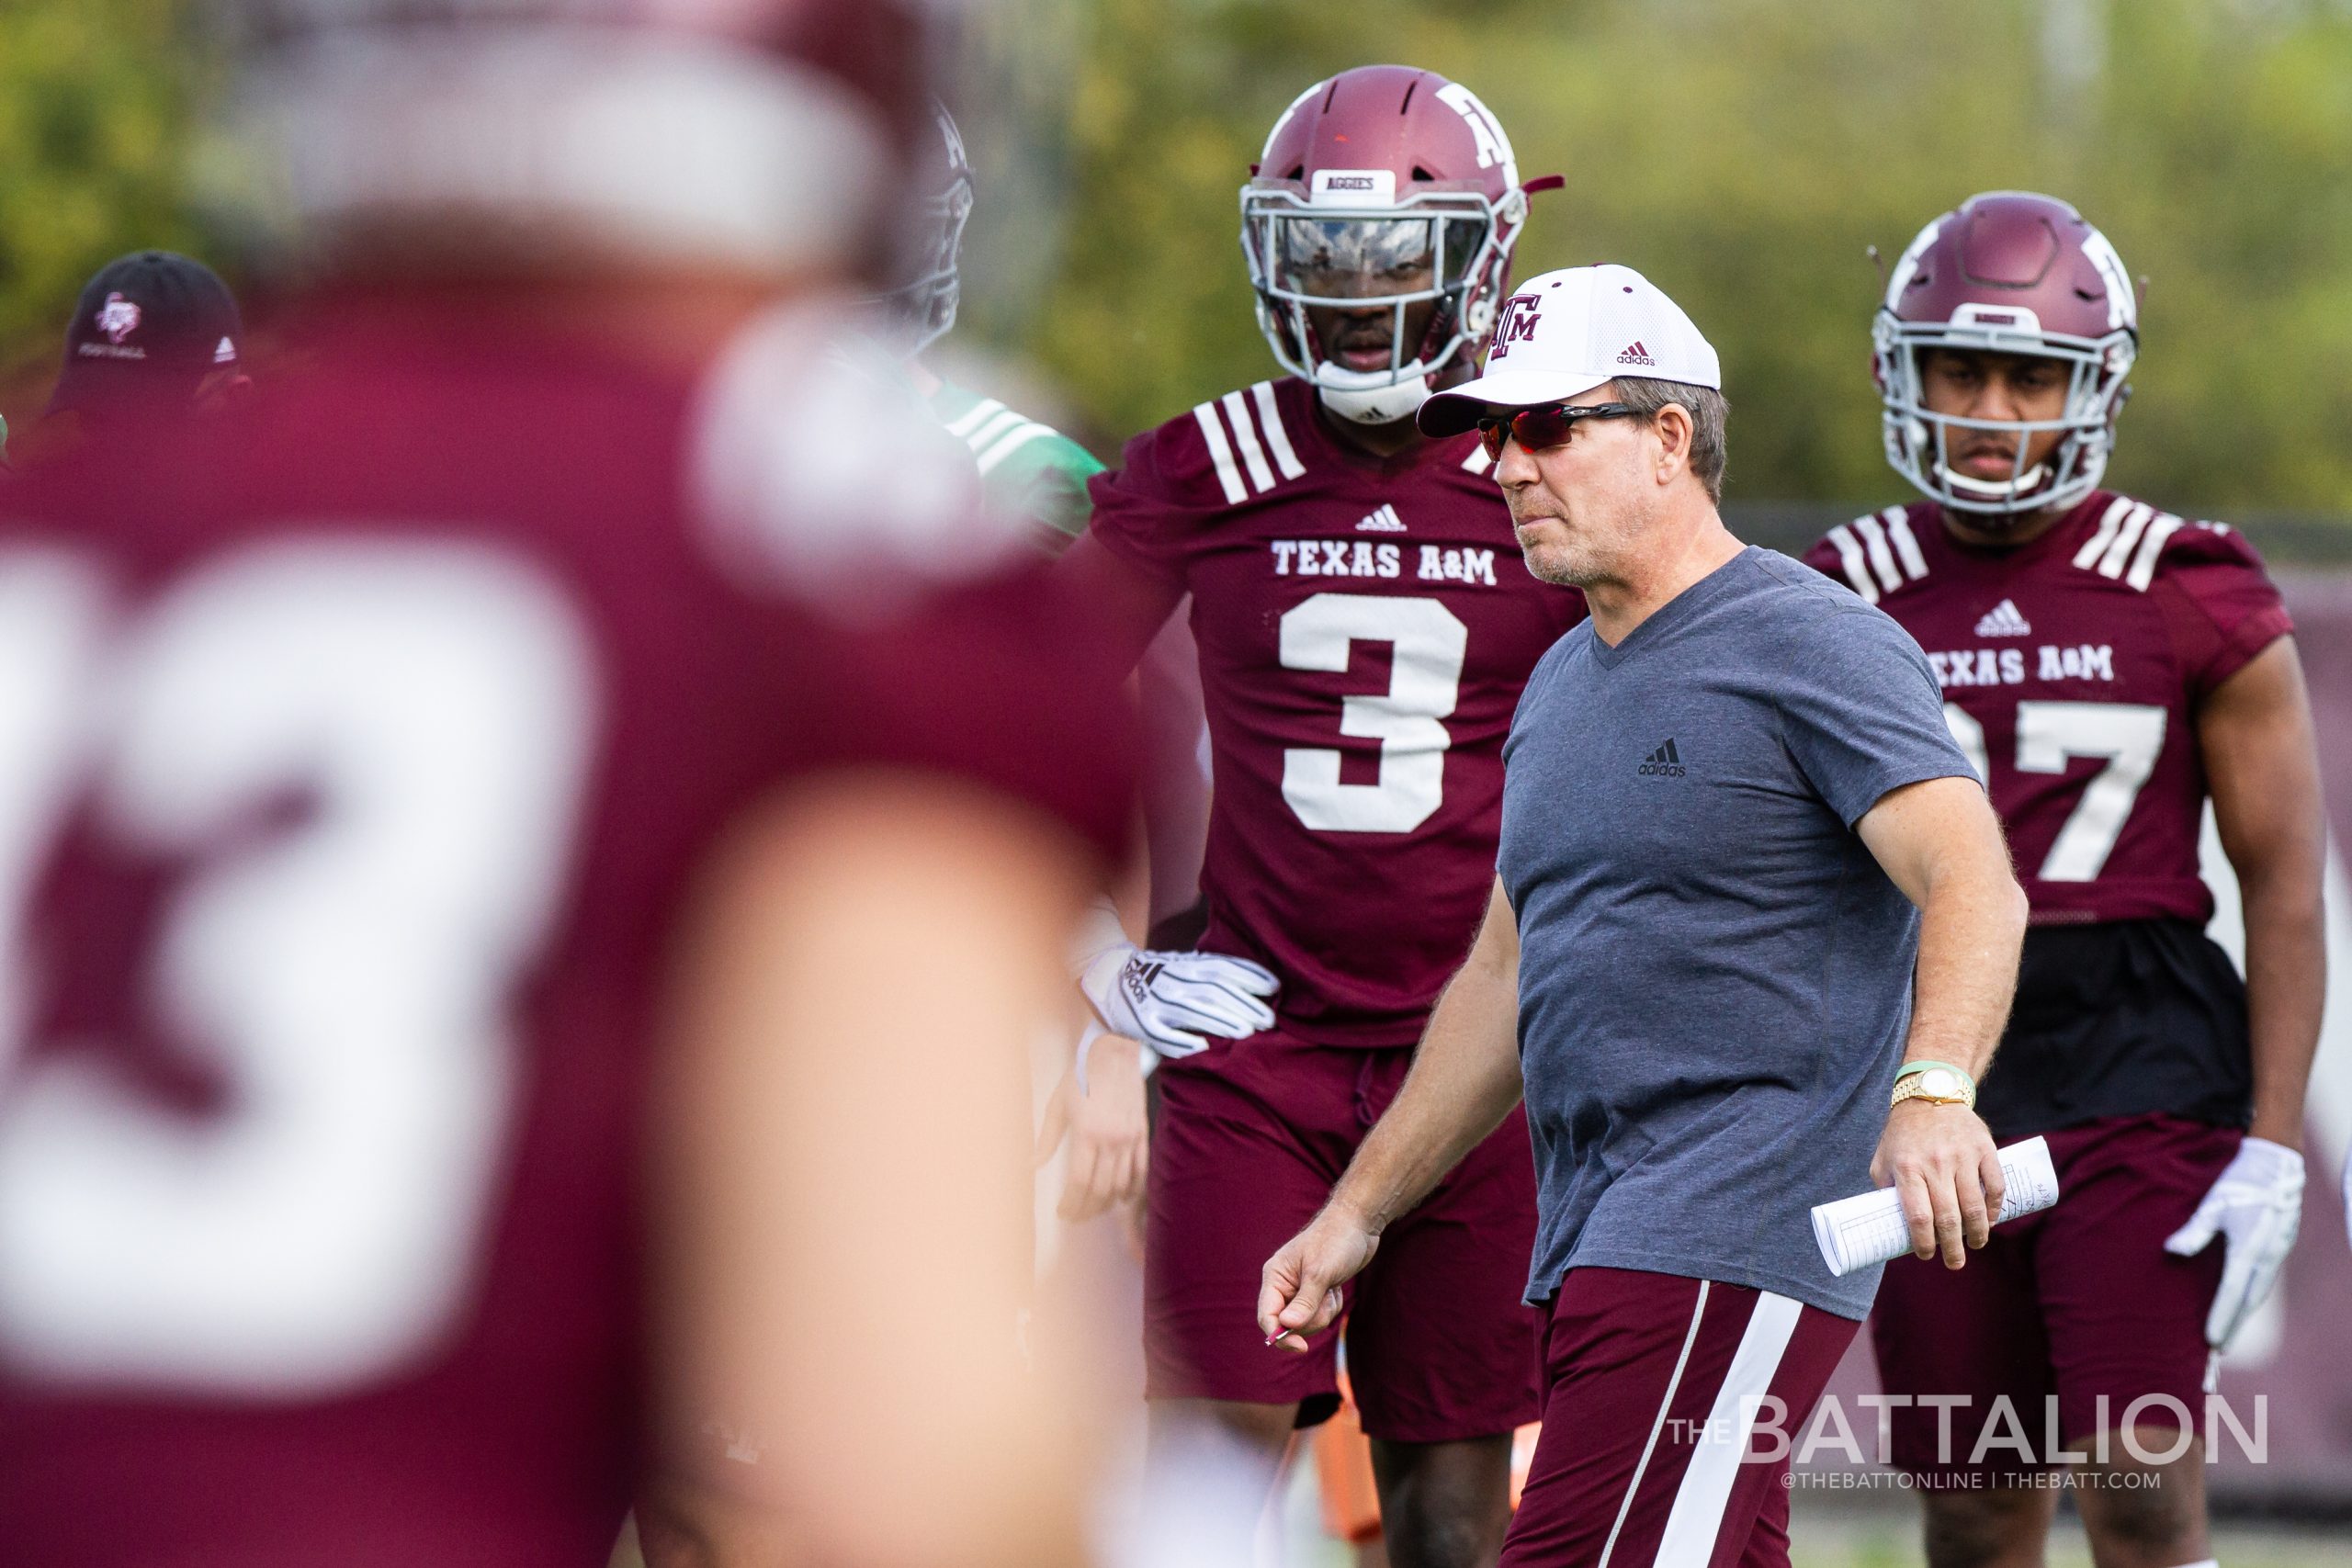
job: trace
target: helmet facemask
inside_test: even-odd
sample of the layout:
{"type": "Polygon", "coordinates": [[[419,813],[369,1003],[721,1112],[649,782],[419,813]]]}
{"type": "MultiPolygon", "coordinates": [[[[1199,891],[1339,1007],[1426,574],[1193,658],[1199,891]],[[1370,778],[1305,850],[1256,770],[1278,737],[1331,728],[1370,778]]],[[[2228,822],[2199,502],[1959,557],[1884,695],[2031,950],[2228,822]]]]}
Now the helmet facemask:
{"type": "Polygon", "coordinates": [[[1950,322],[1904,321],[1883,308],[1873,321],[1874,367],[1884,408],[1883,431],[1888,462],[1920,491],[1949,509],[1969,513],[1976,525],[1995,532],[2013,525],[2029,513],[2072,508],[2098,488],[2111,448],[2117,419],[2130,390],[2126,378],[2136,354],[2136,335],[2125,326],[2094,339],[2042,331],[2028,310],[1962,305],[1950,322]],[[1921,363],[1924,353],[1937,348],[2026,355],[2057,360],[2067,367],[2069,382],[2061,415],[2046,420],[1993,421],[1934,412],[1927,407],[1921,363]],[[1992,431],[2018,438],[2012,471],[2005,480],[1987,480],[1962,473],[1950,464],[1947,444],[1952,432],[1992,431]],[[2064,434],[2041,462],[2029,465],[2036,435],[2055,430],[2064,434]]]}
{"type": "Polygon", "coordinates": [[[954,328],[960,302],[960,246],[974,200],[970,178],[959,175],[948,187],[916,203],[905,270],[912,274],[903,282],[871,297],[879,320],[874,331],[901,357],[912,359],[954,328]]]}
{"type": "Polygon", "coordinates": [[[1281,367],[1314,385],[1331,412],[1364,423],[1388,423],[1409,417],[1431,391],[1434,378],[1483,338],[1491,324],[1496,294],[1525,213],[1525,194],[1515,189],[1500,203],[1474,191],[1419,191],[1392,205],[1352,205],[1306,197],[1268,181],[1243,187],[1241,237],[1261,329],[1281,367]],[[1368,347],[1385,328],[1386,354],[1379,364],[1349,365],[1342,357],[1360,331],[1368,347]],[[1342,313],[1327,344],[1309,310],[1342,313]],[[1416,306],[1431,305],[1426,324],[1410,331],[1416,306]]]}
{"type": "Polygon", "coordinates": [[[895,249],[896,265],[886,276],[899,279],[867,298],[872,334],[906,359],[913,359],[954,327],[960,301],[960,246],[973,204],[974,187],[971,164],[959,128],[944,104],[933,103],[933,141],[919,176],[920,199],[910,204],[895,249]]]}

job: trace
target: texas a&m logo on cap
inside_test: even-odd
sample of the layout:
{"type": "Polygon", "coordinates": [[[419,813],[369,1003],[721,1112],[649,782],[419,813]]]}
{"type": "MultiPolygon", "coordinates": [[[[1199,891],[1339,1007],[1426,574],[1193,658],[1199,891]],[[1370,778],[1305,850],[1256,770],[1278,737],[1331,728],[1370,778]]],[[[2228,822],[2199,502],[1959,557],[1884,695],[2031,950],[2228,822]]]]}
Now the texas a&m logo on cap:
{"type": "Polygon", "coordinates": [[[1540,319],[1538,297],[1532,293],[1514,294],[1505,302],[1497,323],[1489,360],[1498,360],[1506,357],[1510,344],[1532,340],[1540,319]]]}

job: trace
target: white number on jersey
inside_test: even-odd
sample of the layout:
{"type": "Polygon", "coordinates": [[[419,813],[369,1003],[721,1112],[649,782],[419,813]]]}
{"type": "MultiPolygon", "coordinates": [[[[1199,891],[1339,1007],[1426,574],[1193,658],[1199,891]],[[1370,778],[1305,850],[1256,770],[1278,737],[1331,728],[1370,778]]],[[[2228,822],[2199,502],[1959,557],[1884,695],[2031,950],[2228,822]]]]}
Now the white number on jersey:
{"type": "Polygon", "coordinates": [[[464,1303],[502,1158],[515,1068],[505,1022],[513,980],[544,938],[571,840],[593,719],[589,654],[574,615],[548,584],[507,558],[450,547],[311,542],[261,547],[207,569],[126,626],[109,616],[97,576],[60,554],[0,556],[0,1066],[17,1069],[0,1081],[0,1354],[30,1372],[81,1381],[301,1398],[349,1388],[388,1373],[435,1342],[464,1303]],[[189,857],[198,865],[162,912],[151,970],[135,980],[158,1017],[204,1052],[228,1085],[225,1110],[209,1120],[171,1115],[83,1050],[23,1059],[38,971],[27,965],[27,901],[67,807],[85,796],[96,833],[133,855],[189,857]],[[213,858],[201,852],[291,792],[312,803],[298,827],[213,858]]]}
{"type": "MultiPolygon", "coordinates": [[[[2099,874],[2160,755],[2166,730],[2167,710],[2156,705],[2025,700],[2017,706],[2015,767],[2021,773],[2062,774],[2073,758],[2105,758],[2108,765],[2090,780],[2051,847],[2037,874],[2044,882],[2089,882],[2099,874]]],[[[1980,774],[1989,784],[1989,755],[1983,727],[1956,704],[1945,704],[1947,728],[1980,774]]]]}
{"type": "Polygon", "coordinates": [[[1280,661],[1286,669],[1344,672],[1354,641],[1384,641],[1394,645],[1388,692],[1343,697],[1340,733],[1381,740],[1378,781],[1368,785],[1340,783],[1341,752],[1335,749],[1285,749],[1283,795],[1306,828],[1323,831],[1408,832],[1435,813],[1442,801],[1444,761],[1451,739],[1442,720],[1453,712],[1466,652],[1467,629],[1439,600],[1319,592],[1289,610],[1280,623],[1280,661]]]}

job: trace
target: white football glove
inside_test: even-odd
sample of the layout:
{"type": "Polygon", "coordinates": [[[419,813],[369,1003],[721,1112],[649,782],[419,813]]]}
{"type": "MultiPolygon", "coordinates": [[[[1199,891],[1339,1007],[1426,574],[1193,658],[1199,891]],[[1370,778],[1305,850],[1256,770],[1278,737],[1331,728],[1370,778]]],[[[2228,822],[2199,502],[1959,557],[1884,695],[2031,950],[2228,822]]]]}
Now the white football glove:
{"type": "Polygon", "coordinates": [[[1123,942],[1096,953],[1080,973],[1078,984],[1109,1032],[1144,1043],[1164,1056],[1186,1056],[1206,1048],[1208,1036],[1240,1038],[1274,1025],[1276,1016],[1262,999],[1277,995],[1280,983],[1271,972],[1250,961],[1213,953],[1143,950],[1123,942]]]}
{"type": "Polygon", "coordinates": [[[2219,1235],[2226,1239],[2225,1270],[2204,1327],[2208,1344],[2217,1350],[2225,1349],[2243,1322],[2270,1292],[2297,1235],[2305,1177],[2301,1154],[2267,1140],[2249,1136],[2186,1224],[2165,1242],[2166,1252],[2185,1258],[2200,1252],[2219,1235]]]}

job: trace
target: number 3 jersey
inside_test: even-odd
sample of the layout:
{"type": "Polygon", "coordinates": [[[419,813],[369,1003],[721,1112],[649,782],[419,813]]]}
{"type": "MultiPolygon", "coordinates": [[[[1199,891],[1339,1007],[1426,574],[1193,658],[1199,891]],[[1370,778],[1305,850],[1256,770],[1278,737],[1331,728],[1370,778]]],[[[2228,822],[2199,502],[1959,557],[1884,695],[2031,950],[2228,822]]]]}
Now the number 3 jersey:
{"type": "Polygon", "coordinates": [[[639,1304],[644,1090],[683,918],[696,878],[736,824],[797,782],[846,770],[924,769],[1032,803],[1114,846],[1126,827],[1116,739],[1063,671],[1070,642],[1028,585],[975,583],[900,623],[918,569],[955,542],[914,514],[882,517],[858,444],[877,428],[922,429],[919,407],[885,420],[805,319],[752,333],[707,377],[655,370],[483,306],[312,298],[287,315],[319,324],[299,376],[261,389],[250,432],[194,428],[156,452],[100,452],[0,496],[0,1558],[28,1563],[571,1564],[605,1561],[647,1447],[639,1304]],[[817,609],[865,591],[864,631],[817,609]]]}
{"type": "Polygon", "coordinates": [[[1979,1105],[1999,1135],[2015,1137],[2100,1116],[2162,1111],[2226,1123],[2244,1120],[2249,1080],[2242,987],[2226,957],[2201,933],[2214,903],[2199,874],[2199,846],[2207,787],[2194,718],[2200,701],[2292,626],[2278,592],[2245,538],[2222,525],[2187,520],[2126,496],[2098,491],[2043,535],[2012,549],[1981,549],[1952,540],[1934,503],[1894,507],[1833,529],[1805,559],[1892,615],[1921,644],[1942,687],[1948,725],[1988,784],[2031,912],[2012,1025],[1979,1105]]]}
{"type": "Polygon", "coordinates": [[[1525,570],[1508,512],[1475,435],[1426,444],[1385,461],[1345,446],[1324,428],[1308,386],[1291,378],[1229,393],[1129,442],[1121,470],[1094,479],[1091,537],[1160,589],[1162,613],[1189,590],[1212,750],[1213,798],[1202,880],[1208,922],[1199,946],[1263,962],[1283,984],[1277,1010],[1283,1030],[1314,1043],[1379,1047],[1414,1044],[1435,997],[1466,953],[1493,887],[1502,781],[1501,748],[1524,681],[1544,651],[1585,613],[1580,593],[1538,581],[1525,570]]]}

